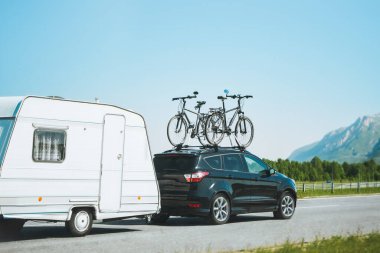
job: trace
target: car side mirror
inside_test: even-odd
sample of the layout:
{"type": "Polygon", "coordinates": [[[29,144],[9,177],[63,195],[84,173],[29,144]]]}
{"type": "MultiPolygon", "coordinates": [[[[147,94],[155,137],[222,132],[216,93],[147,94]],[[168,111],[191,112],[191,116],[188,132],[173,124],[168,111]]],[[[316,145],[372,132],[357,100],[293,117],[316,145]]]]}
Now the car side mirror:
{"type": "Polygon", "coordinates": [[[269,174],[270,176],[275,174],[276,172],[276,170],[272,168],[269,169],[269,174]]]}

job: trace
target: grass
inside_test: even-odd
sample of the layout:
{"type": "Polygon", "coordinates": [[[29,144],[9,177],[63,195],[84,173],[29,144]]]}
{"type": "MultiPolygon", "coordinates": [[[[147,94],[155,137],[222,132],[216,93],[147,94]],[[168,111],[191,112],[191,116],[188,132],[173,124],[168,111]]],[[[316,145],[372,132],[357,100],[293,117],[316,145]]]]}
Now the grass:
{"type": "Polygon", "coordinates": [[[315,190],[307,189],[304,193],[302,190],[302,188],[297,191],[298,198],[312,197],[325,196],[347,195],[356,194],[365,194],[380,193],[380,187],[375,187],[377,188],[362,188],[358,191],[357,189],[342,189],[336,188],[333,193],[329,190],[319,190],[321,189],[315,190]]]}
{"type": "Polygon", "coordinates": [[[359,253],[357,252],[364,253],[376,253],[380,252],[380,232],[374,232],[367,235],[363,235],[359,234],[345,237],[341,236],[336,236],[329,238],[317,239],[309,243],[302,242],[298,243],[286,242],[285,244],[269,248],[264,248],[252,249],[230,252],[233,253],[302,253],[306,252],[311,253],[359,253]]]}

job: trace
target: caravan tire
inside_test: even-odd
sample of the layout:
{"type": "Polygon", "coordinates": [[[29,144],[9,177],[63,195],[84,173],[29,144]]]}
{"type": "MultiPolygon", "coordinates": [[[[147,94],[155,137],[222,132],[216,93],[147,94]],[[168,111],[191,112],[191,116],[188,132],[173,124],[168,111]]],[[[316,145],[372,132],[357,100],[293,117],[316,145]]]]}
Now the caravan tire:
{"type": "Polygon", "coordinates": [[[75,209],[72,214],[71,219],[65,223],[65,226],[68,231],[73,235],[71,236],[80,237],[89,234],[92,228],[93,221],[93,217],[92,212],[88,209],[75,209]]]}
{"type": "Polygon", "coordinates": [[[0,220],[0,238],[9,237],[17,237],[20,233],[21,229],[22,229],[25,222],[25,220],[17,219],[11,219],[9,220],[0,220]]]}

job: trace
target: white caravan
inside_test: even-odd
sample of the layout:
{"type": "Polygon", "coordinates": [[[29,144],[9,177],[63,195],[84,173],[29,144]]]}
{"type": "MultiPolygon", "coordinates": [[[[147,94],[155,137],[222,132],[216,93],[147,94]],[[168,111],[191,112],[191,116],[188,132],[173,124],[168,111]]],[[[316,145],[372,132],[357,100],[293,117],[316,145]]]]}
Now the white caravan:
{"type": "Polygon", "coordinates": [[[142,116],[134,112],[111,105],[74,101],[44,97],[27,96],[29,97],[0,97],[0,225],[3,232],[20,229],[26,220],[65,221],[67,229],[75,236],[86,235],[91,231],[93,220],[119,219],[149,215],[160,211],[159,189],[152,160],[145,122],[142,116]]]}

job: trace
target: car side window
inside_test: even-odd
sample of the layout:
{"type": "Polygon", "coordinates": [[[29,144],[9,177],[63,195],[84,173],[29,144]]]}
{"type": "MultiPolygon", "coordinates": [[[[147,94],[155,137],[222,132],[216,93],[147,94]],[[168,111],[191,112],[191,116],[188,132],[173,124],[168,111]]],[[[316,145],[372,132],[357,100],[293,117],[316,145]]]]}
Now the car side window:
{"type": "Polygon", "coordinates": [[[245,160],[247,165],[247,167],[250,173],[259,174],[266,170],[267,170],[267,166],[263,162],[256,158],[252,156],[246,155],[244,155],[245,160]]]}
{"type": "Polygon", "coordinates": [[[232,154],[228,155],[224,155],[223,157],[224,161],[224,170],[238,171],[243,172],[247,172],[244,166],[243,165],[241,157],[239,154],[232,154]]]}
{"type": "Polygon", "coordinates": [[[221,162],[221,157],[219,156],[210,156],[212,157],[208,157],[204,158],[204,159],[209,166],[215,169],[222,169],[221,162]]]}

